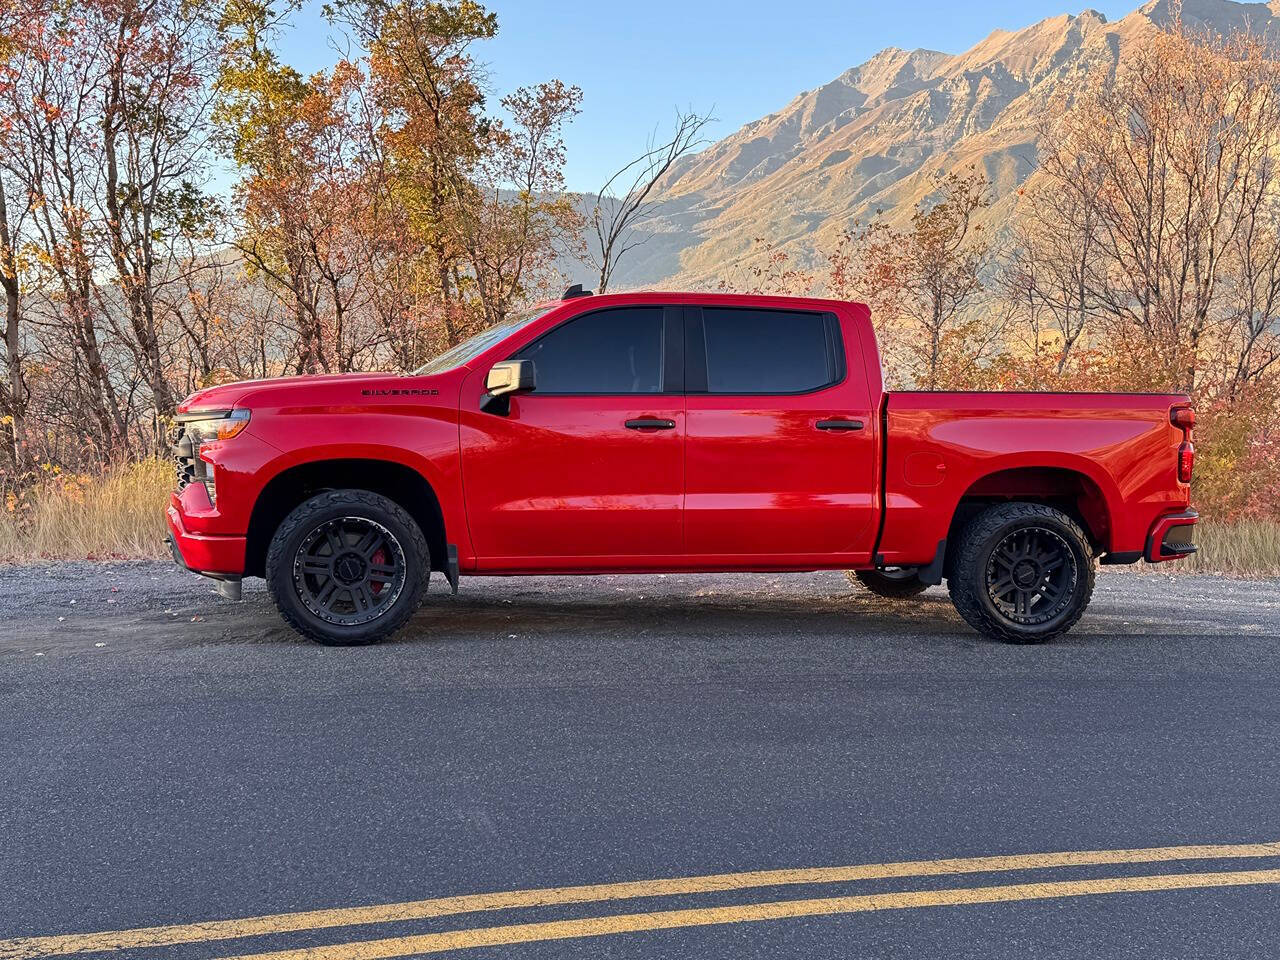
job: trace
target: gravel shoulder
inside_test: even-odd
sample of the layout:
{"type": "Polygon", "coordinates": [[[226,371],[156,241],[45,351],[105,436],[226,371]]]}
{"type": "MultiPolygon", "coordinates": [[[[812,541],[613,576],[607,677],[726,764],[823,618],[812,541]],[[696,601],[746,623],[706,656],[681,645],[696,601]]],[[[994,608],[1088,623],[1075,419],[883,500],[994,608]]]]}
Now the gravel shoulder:
{"type": "MultiPolygon", "coordinates": [[[[706,638],[731,641],[736,637],[799,642],[791,651],[809,650],[811,640],[877,638],[874,649],[864,644],[858,659],[901,665],[948,647],[974,651],[1006,667],[1055,664],[1071,650],[1077,658],[1106,644],[1109,658],[1168,670],[1184,659],[1197,671],[1247,658],[1256,667],[1280,664],[1280,580],[1237,580],[1213,576],[1108,574],[1100,576],[1092,605],[1081,623],[1048,654],[1044,648],[1017,649],[984,641],[958,619],[944,588],[933,588],[909,602],[882,600],[849,583],[840,572],[806,574],[632,575],[585,577],[463,578],[460,596],[452,598],[442,577],[433,577],[424,605],[412,622],[384,647],[416,651],[475,642],[516,648],[533,642],[544,655],[554,640],[581,653],[575,641],[588,640],[629,651],[622,659],[645,655],[646,642],[683,648],[706,638]],[[1143,638],[1161,637],[1161,658],[1154,659],[1143,638]]],[[[219,598],[211,582],[162,561],[64,563],[0,567],[0,657],[139,655],[161,650],[274,646],[307,650],[313,646],[283,625],[259,579],[246,580],[242,602],[219,598]]]]}

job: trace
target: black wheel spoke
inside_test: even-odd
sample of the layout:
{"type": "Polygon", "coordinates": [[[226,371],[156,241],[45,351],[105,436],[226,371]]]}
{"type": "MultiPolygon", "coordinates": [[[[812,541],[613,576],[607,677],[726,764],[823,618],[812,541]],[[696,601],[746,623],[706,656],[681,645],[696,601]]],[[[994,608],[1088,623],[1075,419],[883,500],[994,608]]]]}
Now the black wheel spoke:
{"type": "Polygon", "coordinates": [[[1012,531],[992,548],[987,565],[986,592],[992,605],[1002,616],[1019,625],[1033,625],[1045,622],[1057,615],[1069,604],[1076,575],[1076,559],[1067,542],[1056,532],[1047,528],[1032,527],[1012,531]]]}
{"type": "Polygon", "coordinates": [[[375,529],[372,529],[364,534],[354,548],[355,552],[366,558],[370,557],[382,546],[384,539],[380,532],[375,529]]]}
{"type": "Polygon", "coordinates": [[[1014,584],[1011,576],[1006,575],[1003,579],[992,585],[990,589],[992,596],[1001,597],[1007,595],[1010,591],[1014,589],[1014,584]]]}
{"type": "Polygon", "coordinates": [[[330,549],[330,555],[336,557],[342,550],[344,545],[342,539],[336,530],[331,527],[325,531],[326,541],[330,549]]]}
{"type": "Polygon", "coordinates": [[[316,595],[315,598],[318,605],[323,609],[330,610],[333,602],[339,592],[340,584],[336,579],[329,579],[316,595]]]}
{"type": "Polygon", "coordinates": [[[369,604],[365,595],[363,585],[355,585],[348,590],[352,603],[356,610],[363,613],[368,609],[369,604]]]}
{"type": "Polygon", "coordinates": [[[358,625],[375,619],[392,606],[406,583],[405,557],[399,542],[391,532],[381,524],[363,517],[344,517],[319,525],[304,538],[297,550],[294,581],[300,600],[315,614],[327,622],[340,625],[358,625]]]}

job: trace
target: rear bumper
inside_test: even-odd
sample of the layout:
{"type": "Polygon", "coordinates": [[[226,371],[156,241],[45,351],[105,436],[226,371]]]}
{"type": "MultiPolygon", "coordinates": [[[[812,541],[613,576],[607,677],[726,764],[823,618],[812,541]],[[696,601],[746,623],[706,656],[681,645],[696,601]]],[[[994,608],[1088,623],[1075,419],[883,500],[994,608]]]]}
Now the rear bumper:
{"type": "Polygon", "coordinates": [[[181,515],[175,506],[170,505],[167,510],[167,523],[169,530],[169,542],[176,562],[194,572],[220,579],[238,578],[243,575],[246,551],[246,540],[245,536],[197,534],[187,531],[183,524],[181,515]]]}
{"type": "Polygon", "coordinates": [[[1150,563],[1155,563],[1178,559],[1194,553],[1197,549],[1193,541],[1194,527],[1198,520],[1198,513],[1192,508],[1180,513],[1163,516],[1156,521],[1148,535],[1143,558],[1150,563]]]}

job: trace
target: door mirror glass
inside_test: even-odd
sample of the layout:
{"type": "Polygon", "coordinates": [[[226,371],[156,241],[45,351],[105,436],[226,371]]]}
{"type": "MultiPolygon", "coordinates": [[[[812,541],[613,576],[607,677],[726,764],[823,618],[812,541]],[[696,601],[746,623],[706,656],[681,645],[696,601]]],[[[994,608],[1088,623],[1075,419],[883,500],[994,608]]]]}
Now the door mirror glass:
{"type": "Polygon", "coordinates": [[[535,361],[525,359],[500,362],[491,367],[487,375],[486,382],[487,393],[482,400],[481,407],[483,411],[505,416],[510,413],[510,397],[517,392],[526,392],[534,390],[536,385],[535,361]]]}

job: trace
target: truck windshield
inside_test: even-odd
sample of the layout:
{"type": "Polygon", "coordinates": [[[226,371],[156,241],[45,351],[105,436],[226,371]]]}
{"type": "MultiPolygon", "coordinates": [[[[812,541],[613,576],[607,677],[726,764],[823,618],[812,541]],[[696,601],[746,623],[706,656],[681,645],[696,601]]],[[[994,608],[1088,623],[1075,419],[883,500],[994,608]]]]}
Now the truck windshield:
{"type": "Polygon", "coordinates": [[[556,304],[552,304],[524,311],[499,324],[481,331],[468,339],[444,352],[413,371],[410,375],[419,375],[439,373],[463,365],[498,342],[526,325],[535,321],[550,311],[556,304]]]}

